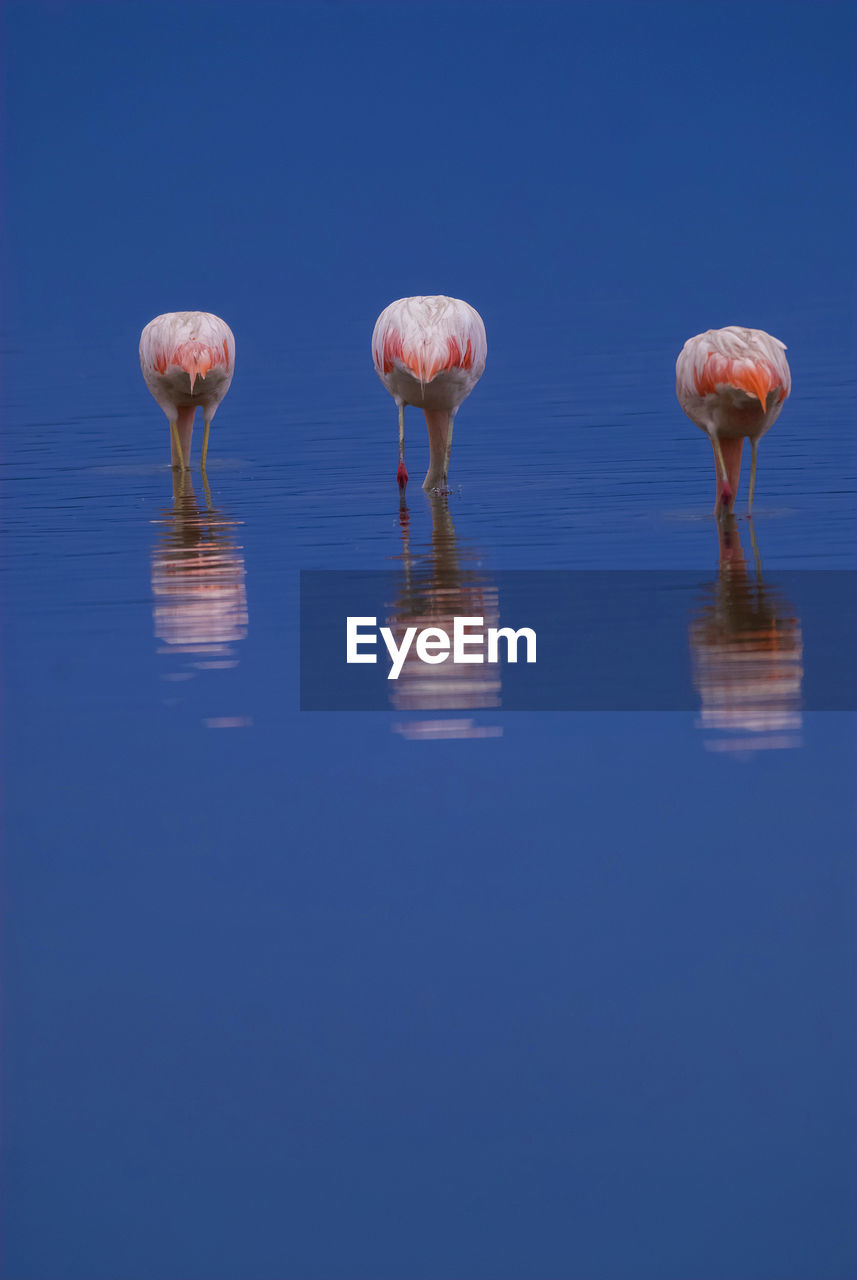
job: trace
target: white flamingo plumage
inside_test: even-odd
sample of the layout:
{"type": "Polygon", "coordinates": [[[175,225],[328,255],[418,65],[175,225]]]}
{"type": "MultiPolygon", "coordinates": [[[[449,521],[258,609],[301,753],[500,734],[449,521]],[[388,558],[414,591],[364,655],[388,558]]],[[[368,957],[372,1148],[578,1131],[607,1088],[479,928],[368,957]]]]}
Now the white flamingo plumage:
{"type": "Polygon", "coordinates": [[[752,512],[759,439],[776,420],[791,389],[791,381],[784,343],[761,330],[729,326],[721,329],[707,331],[688,340],[678,358],[676,368],[676,393],[682,408],[689,418],[709,436],[714,450],[717,473],[717,495],[715,511],[732,510],[737,492],[744,438],[751,439],[752,454],[747,514],[752,512]]]}
{"type": "Polygon", "coordinates": [[[139,350],[142,371],[147,387],[168,418],[171,432],[171,456],[173,466],[188,469],[194,415],[197,407],[203,407],[204,433],[201,466],[205,469],[211,422],[232,381],[235,363],[235,342],[231,329],[222,319],[210,313],[195,311],[166,313],[156,317],[142,331],[139,350]]]}
{"type": "Polygon", "coordinates": [[[399,408],[399,461],[397,479],[402,492],[409,478],[404,462],[404,405],[412,405],[424,409],[430,444],[430,464],[423,486],[426,491],[447,486],[454,418],[462,401],[468,396],[485,370],[487,343],[483,320],[473,307],[461,300],[444,296],[419,296],[401,299],[389,304],[377,319],[372,338],[372,355],[376,371],[399,408]]]}

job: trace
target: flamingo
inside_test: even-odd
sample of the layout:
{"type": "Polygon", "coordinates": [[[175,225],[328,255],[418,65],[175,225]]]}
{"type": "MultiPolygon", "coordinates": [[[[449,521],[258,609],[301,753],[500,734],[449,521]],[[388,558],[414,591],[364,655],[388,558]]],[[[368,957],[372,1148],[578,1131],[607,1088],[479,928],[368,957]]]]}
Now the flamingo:
{"type": "Polygon", "coordinates": [[[454,419],[460,405],[470,393],[485,369],[487,345],[484,323],[476,310],[465,301],[445,296],[418,296],[397,300],[386,307],[377,320],[372,337],[372,353],[375,370],[398,406],[399,444],[397,479],[402,495],[409,478],[404,461],[404,409],[407,404],[423,408],[429,433],[430,464],[423,486],[425,491],[447,488],[454,419]]]}
{"type": "Polygon", "coordinates": [[[744,437],[750,437],[752,451],[747,515],[752,513],[759,440],[778,417],[791,388],[790,370],[785,355],[786,345],[762,330],[729,326],[718,330],[709,330],[688,340],[678,358],[676,368],[676,394],[686,415],[709,436],[714,450],[717,473],[717,494],[715,512],[732,511],[738,486],[744,437]]]}
{"type": "Polygon", "coordinates": [[[173,467],[188,470],[194,417],[197,406],[202,406],[204,427],[201,468],[205,470],[211,422],[231,383],[235,362],[235,342],[231,329],[222,319],[210,313],[194,311],[160,314],[142,330],[139,351],[142,371],[147,387],[168,418],[171,432],[171,459],[173,467]]]}

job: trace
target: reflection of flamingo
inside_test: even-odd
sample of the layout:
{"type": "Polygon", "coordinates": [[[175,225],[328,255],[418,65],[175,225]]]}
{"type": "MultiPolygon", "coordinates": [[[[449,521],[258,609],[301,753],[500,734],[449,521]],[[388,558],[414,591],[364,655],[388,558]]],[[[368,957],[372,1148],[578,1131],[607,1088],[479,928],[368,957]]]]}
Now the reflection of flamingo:
{"type": "Polygon", "coordinates": [[[206,506],[201,508],[187,478],[174,476],[174,504],[155,522],[162,529],[152,552],[151,582],[154,599],[154,623],[156,636],[166,645],[164,652],[191,655],[194,668],[229,667],[237,665],[232,646],[247,635],[248,620],[244,560],[234,536],[236,524],[212,506],[206,485],[206,506]]]}
{"type": "Polygon", "coordinates": [[[170,424],[172,465],[185,470],[189,463],[194,414],[198,405],[203,408],[204,430],[201,467],[205,469],[211,422],[231,383],[235,361],[235,341],[230,327],[217,316],[203,312],[176,312],[158,316],[143,329],[140,342],[140,362],[147,387],[168,418],[170,424]]]}
{"type": "Polygon", "coordinates": [[[372,339],[372,355],[376,371],[398,406],[399,428],[399,460],[397,480],[403,491],[409,478],[404,462],[404,407],[408,404],[423,408],[429,433],[430,465],[422,488],[428,490],[447,487],[454,418],[462,401],[469,395],[484,370],[487,354],[485,327],[477,311],[464,301],[444,296],[419,296],[399,300],[388,305],[377,320],[372,339]]]}
{"type": "Polygon", "coordinates": [[[760,557],[751,529],[756,565],[755,576],[749,576],[735,518],[727,515],[718,525],[719,547],[719,572],[712,599],[692,619],[689,636],[694,668],[694,683],[701,697],[701,725],[707,729],[732,731],[744,736],[710,740],[708,746],[718,750],[743,750],[799,746],[796,731],[801,727],[802,639],[800,623],[791,606],[763,582],[760,557]]]}
{"type": "Polygon", "coordinates": [[[748,512],[752,511],[759,440],[777,418],[790,391],[791,382],[784,344],[763,331],[730,326],[719,330],[710,330],[688,340],[678,358],[676,369],[676,392],[683,410],[692,421],[709,435],[714,449],[717,472],[717,494],[715,511],[732,510],[738,486],[744,437],[750,437],[752,450],[748,512]]]}
{"type": "MultiPolygon", "coordinates": [[[[482,617],[484,628],[497,625],[499,614],[497,589],[479,569],[463,567],[446,496],[431,493],[432,535],[430,547],[416,551],[411,548],[408,507],[403,506],[400,512],[403,572],[387,624],[400,645],[407,627],[438,627],[452,636],[455,616],[482,617]]],[[[473,710],[500,706],[500,685],[499,668],[493,664],[454,664],[450,659],[436,666],[422,663],[411,648],[396,682],[390,682],[391,704],[401,710],[473,710]]],[[[396,727],[405,737],[478,737],[499,736],[501,729],[474,725],[472,719],[414,721],[396,727]]]]}

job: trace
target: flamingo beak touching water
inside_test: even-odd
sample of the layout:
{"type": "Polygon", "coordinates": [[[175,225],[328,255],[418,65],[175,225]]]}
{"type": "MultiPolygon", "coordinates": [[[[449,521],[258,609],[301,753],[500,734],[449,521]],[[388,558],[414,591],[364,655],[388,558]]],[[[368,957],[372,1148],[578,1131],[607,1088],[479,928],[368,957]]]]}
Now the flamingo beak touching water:
{"type": "Polygon", "coordinates": [[[732,512],[737,493],[744,439],[750,438],[752,451],[747,514],[752,514],[759,440],[776,420],[791,389],[790,372],[782,342],[763,331],[730,326],[719,330],[710,330],[688,340],[678,358],[676,369],[676,393],[683,410],[694,423],[709,435],[714,452],[716,469],[716,514],[732,512]]]}
{"type": "Polygon", "coordinates": [[[373,366],[398,406],[398,457],[397,480],[402,495],[409,479],[404,457],[404,406],[419,406],[424,412],[429,435],[430,461],[423,487],[426,491],[447,489],[454,419],[460,405],[470,393],[483,373],[488,351],[484,325],[477,311],[464,301],[444,296],[417,296],[398,300],[386,307],[377,320],[372,337],[373,366]]]}
{"type": "Polygon", "coordinates": [[[171,435],[171,458],[172,466],[185,471],[189,466],[194,415],[198,406],[203,410],[204,430],[201,467],[205,471],[211,422],[232,381],[235,362],[235,341],[230,327],[216,315],[203,312],[178,312],[159,315],[144,328],[140,342],[140,363],[147,387],[168,418],[171,435]]]}

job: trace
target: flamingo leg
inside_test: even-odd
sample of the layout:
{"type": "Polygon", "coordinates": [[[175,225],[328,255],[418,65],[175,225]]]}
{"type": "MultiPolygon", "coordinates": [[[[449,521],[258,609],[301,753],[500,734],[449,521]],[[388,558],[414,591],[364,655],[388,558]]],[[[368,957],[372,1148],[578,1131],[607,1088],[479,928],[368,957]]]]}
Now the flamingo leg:
{"type": "Polygon", "coordinates": [[[719,440],[715,434],[711,437],[717,463],[719,467],[723,482],[728,484],[728,475],[719,440]]]}
{"type": "Polygon", "coordinates": [[[454,420],[455,413],[452,410],[449,415],[449,422],[445,450],[443,473],[441,488],[448,488],[448,477],[450,461],[454,420]]]}
{"type": "MultiPolygon", "coordinates": [[[[186,468],[186,466],[178,431],[178,424],[176,420],[170,420],[170,427],[174,456],[178,458],[178,466],[183,472],[186,468]]],[[[174,461],[173,465],[176,465],[174,461]]]]}
{"type": "Polygon", "coordinates": [[[402,499],[404,501],[404,492],[409,478],[404,459],[404,402],[398,402],[398,458],[397,481],[402,499]]]}
{"type": "Polygon", "coordinates": [[[211,494],[205,470],[204,467],[201,471],[201,476],[206,502],[207,509],[210,514],[213,510],[211,494]]]}
{"type": "Polygon", "coordinates": [[[751,442],[751,464],[749,484],[748,503],[747,513],[749,517],[752,513],[753,500],[755,485],[757,460],[758,440],[754,438],[751,442]]]}
{"type": "Polygon", "coordinates": [[[204,418],[204,432],[201,457],[201,472],[205,472],[211,422],[209,418],[204,418]]]}

